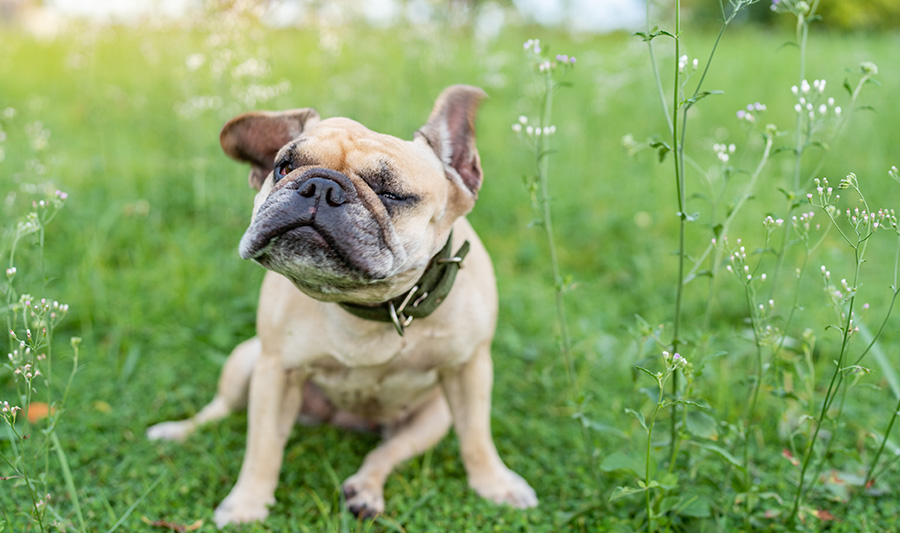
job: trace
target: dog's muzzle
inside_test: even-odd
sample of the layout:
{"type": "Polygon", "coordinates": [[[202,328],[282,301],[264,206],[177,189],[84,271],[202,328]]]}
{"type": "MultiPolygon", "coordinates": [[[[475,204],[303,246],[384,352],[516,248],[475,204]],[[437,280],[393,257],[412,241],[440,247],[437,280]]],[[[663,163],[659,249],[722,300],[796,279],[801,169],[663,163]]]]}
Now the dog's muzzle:
{"type": "Polygon", "coordinates": [[[350,179],[342,173],[330,169],[314,168],[306,171],[299,177],[270,194],[260,208],[255,218],[241,240],[239,251],[243,259],[255,259],[263,255],[276,238],[294,229],[305,226],[315,226],[317,220],[326,222],[339,216],[338,212],[357,199],[357,193],[350,179]]]}
{"type": "Polygon", "coordinates": [[[348,202],[352,198],[356,197],[354,186],[348,177],[341,173],[330,169],[322,168],[314,168],[305,172],[285,188],[295,188],[298,195],[319,206],[320,201],[324,199],[329,207],[338,207],[348,202]]]}

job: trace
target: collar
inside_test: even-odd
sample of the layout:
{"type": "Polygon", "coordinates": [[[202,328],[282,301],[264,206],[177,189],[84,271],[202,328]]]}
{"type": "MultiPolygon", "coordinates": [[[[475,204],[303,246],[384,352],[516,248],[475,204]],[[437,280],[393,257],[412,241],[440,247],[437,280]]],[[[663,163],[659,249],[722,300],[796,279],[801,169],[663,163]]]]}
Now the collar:
{"type": "Polygon", "coordinates": [[[373,306],[369,306],[346,302],[338,303],[344,310],[362,319],[376,321],[393,323],[399,335],[403,336],[406,329],[415,318],[425,318],[435,311],[447,297],[453,285],[457,272],[462,266],[462,262],[469,251],[470,243],[466,240],[455,254],[451,254],[452,231],[445,245],[430,261],[423,274],[409,291],[392,299],[373,306]]]}

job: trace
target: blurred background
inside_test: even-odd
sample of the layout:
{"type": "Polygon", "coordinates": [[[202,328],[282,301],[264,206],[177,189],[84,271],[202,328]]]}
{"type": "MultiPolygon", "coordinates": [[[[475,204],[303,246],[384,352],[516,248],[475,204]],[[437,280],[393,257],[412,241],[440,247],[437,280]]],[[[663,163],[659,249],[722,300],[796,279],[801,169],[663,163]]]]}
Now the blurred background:
{"type": "MultiPolygon", "coordinates": [[[[447,7],[459,18],[471,23],[477,21],[482,31],[491,32],[505,24],[533,23],[545,26],[563,26],[573,31],[601,32],[639,28],[644,24],[646,3],[641,0],[374,0],[363,2],[348,0],[273,0],[265,2],[249,2],[258,8],[260,17],[265,23],[280,26],[298,25],[325,17],[360,20],[379,26],[395,24],[405,19],[413,22],[444,14],[447,7]]],[[[109,0],[1,0],[0,11],[7,24],[20,24],[37,33],[53,34],[71,17],[92,19],[113,23],[137,23],[152,18],[178,19],[188,17],[212,6],[222,7],[241,5],[241,1],[211,2],[207,0],[136,0],[128,2],[109,0]]],[[[824,25],[831,28],[854,31],[895,29],[900,21],[900,5],[890,0],[836,0],[822,4],[818,10],[824,25]]],[[[722,18],[718,3],[699,0],[686,0],[682,4],[687,20],[693,23],[714,23],[722,18]]],[[[741,15],[741,19],[761,24],[776,24],[769,2],[760,2],[741,15]]]]}
{"type": "MultiPolygon", "coordinates": [[[[662,161],[648,143],[669,136],[646,46],[634,32],[674,27],[671,2],[646,3],[638,0],[394,1],[0,0],[0,225],[5,227],[0,252],[7,255],[14,229],[47,189],[67,192],[66,205],[43,235],[18,244],[16,290],[65,302],[71,308],[56,337],[81,336],[83,357],[60,428],[88,525],[106,530],[128,512],[122,530],[140,530],[156,520],[211,529],[210,512],[227,493],[240,468],[247,417],[237,415],[179,445],[148,443],[142,433],[152,423],[191,415],[211,398],[221,365],[234,345],[253,335],[261,268],[239,259],[236,250],[253,206],[245,168],[222,155],[217,136],[224,121],[247,110],[315,107],[322,116],[347,116],[379,131],[407,138],[424,123],[436,96],[450,83],[481,85],[490,95],[478,113],[478,145],[487,178],[470,219],[491,252],[498,275],[502,311],[495,344],[494,430],[502,456],[537,489],[543,505],[525,513],[491,506],[467,490],[454,437],[390,476],[386,491],[387,514],[374,530],[633,530],[642,524],[636,500],[607,501],[615,486],[633,483],[633,474],[611,467],[598,480],[590,466],[613,451],[640,452],[646,433],[623,409],[655,406],[655,396],[633,369],[658,348],[646,338],[647,326],[670,333],[676,280],[677,219],[671,156],[662,161]],[[584,401],[578,409],[598,454],[588,461],[560,356],[546,249],[525,184],[535,169],[533,156],[510,127],[523,115],[535,121],[541,96],[522,43],[535,37],[550,51],[578,58],[555,98],[551,193],[563,269],[575,288],[566,297],[584,401]]],[[[731,230],[765,259],[763,217],[786,217],[795,160],[791,154],[800,63],[793,16],[774,12],[766,0],[740,14],[720,42],[703,88],[724,92],[703,100],[690,111],[686,150],[694,162],[687,173],[688,210],[700,216],[688,232],[688,256],[698,258],[741,195],[763,149],[762,131],[769,122],[777,127],[776,150],[731,230]],[[758,101],[768,108],[754,125],[738,118],[737,112],[758,101]],[[727,171],[713,148],[734,143],[727,171]]],[[[822,96],[845,108],[842,131],[831,108],[802,167],[834,182],[855,171],[872,204],[900,207],[900,193],[886,172],[900,161],[900,68],[900,3],[893,0],[823,1],[810,31],[804,78],[828,80],[822,96]],[[879,66],[875,82],[864,86],[854,106],[844,85],[856,86],[864,61],[879,66]]],[[[699,278],[685,287],[686,357],[706,364],[696,390],[719,422],[702,438],[733,450],[754,367],[746,303],[738,283],[724,275],[699,278]]],[[[366,530],[340,513],[339,481],[351,474],[378,438],[325,428],[303,428],[292,435],[274,514],[258,531],[366,530]]],[[[883,426],[877,407],[894,399],[900,328],[893,318],[882,333],[883,358],[848,407],[838,455],[857,473],[872,442],[870,429],[883,426]]],[[[824,329],[831,318],[817,269],[827,263],[836,280],[852,276],[852,257],[833,231],[810,262],[793,336],[809,331],[823,338],[810,356],[813,385],[829,369],[837,338],[824,329]]],[[[768,469],[759,484],[787,498],[791,473],[781,455],[817,389],[770,382],[758,445],[768,469]]],[[[695,502],[671,527],[682,530],[729,529],[734,508],[727,464],[696,448],[681,485],[695,502]]],[[[871,246],[859,297],[874,309],[863,319],[875,330],[890,302],[895,242],[879,234],[871,246]]],[[[719,1],[685,0],[681,53],[705,63],[722,20],[719,1]]],[[[76,522],[63,473],[53,469],[47,481],[56,496],[60,525],[76,522]]],[[[667,96],[676,64],[671,38],[652,41],[667,96]]],[[[900,504],[889,496],[874,510],[857,506],[858,515],[890,529],[900,504]]],[[[26,509],[30,503],[14,480],[0,486],[4,509],[26,509]]],[[[758,528],[777,524],[777,497],[759,507],[758,528]]],[[[786,376],[806,363],[799,346],[777,363],[786,376]]],[[[1,367],[0,399],[15,391],[12,370],[1,367]]],[[[65,375],[71,357],[63,342],[55,372],[65,375]]],[[[803,257],[787,254],[785,280],[803,257]]],[[[786,289],[772,296],[779,303],[793,297],[786,289]]],[[[12,447],[0,430],[0,452],[12,447]]]]}

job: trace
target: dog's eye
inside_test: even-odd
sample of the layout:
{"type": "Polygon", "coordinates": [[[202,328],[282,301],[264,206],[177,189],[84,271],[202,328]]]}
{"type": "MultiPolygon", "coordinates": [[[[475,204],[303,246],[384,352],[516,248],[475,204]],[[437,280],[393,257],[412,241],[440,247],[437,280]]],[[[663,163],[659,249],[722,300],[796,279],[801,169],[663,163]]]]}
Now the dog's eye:
{"type": "Polygon", "coordinates": [[[416,204],[420,199],[417,195],[408,193],[400,193],[388,191],[376,192],[379,198],[386,209],[391,212],[395,209],[405,208],[416,204]]]}
{"type": "Polygon", "coordinates": [[[275,182],[279,181],[283,177],[287,175],[295,169],[291,161],[283,161],[278,163],[275,167],[274,174],[275,182]]]}

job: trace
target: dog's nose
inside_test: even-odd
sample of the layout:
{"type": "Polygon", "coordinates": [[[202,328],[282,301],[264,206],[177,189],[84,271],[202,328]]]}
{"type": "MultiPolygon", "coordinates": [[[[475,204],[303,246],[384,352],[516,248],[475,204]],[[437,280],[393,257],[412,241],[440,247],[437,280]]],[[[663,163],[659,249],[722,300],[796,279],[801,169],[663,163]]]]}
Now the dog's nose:
{"type": "Polygon", "coordinates": [[[337,207],[347,202],[343,189],[340,184],[330,179],[321,177],[315,177],[305,181],[299,185],[297,192],[300,196],[310,199],[324,199],[331,207],[337,207]]]}

